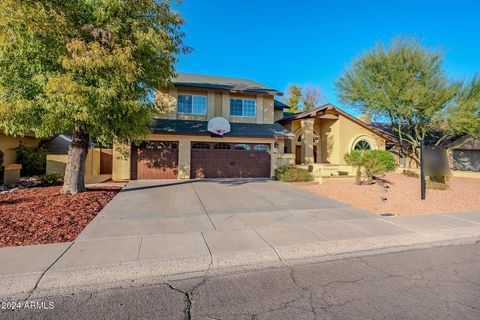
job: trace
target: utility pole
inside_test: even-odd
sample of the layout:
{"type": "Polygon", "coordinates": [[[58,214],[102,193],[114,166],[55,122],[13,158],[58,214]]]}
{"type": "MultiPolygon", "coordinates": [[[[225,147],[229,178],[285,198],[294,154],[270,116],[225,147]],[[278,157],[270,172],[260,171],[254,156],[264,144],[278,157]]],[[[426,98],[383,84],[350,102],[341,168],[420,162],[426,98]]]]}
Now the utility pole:
{"type": "Polygon", "coordinates": [[[421,200],[425,200],[426,196],[426,185],[424,167],[424,139],[422,138],[420,145],[420,169],[421,189],[421,200]]]}

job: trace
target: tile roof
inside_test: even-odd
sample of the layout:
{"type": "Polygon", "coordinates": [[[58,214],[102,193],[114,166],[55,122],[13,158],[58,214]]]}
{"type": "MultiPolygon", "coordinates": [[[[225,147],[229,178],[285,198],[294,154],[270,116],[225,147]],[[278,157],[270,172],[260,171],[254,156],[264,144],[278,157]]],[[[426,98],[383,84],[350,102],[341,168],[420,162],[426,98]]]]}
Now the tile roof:
{"type": "Polygon", "coordinates": [[[224,90],[251,93],[257,93],[270,94],[280,96],[284,94],[277,90],[251,80],[238,78],[224,77],[208,75],[188,73],[179,72],[172,82],[175,86],[181,86],[205,88],[224,90]]]}
{"type": "MultiPolygon", "coordinates": [[[[225,135],[228,136],[262,137],[283,137],[285,138],[293,136],[291,132],[281,125],[277,123],[271,124],[241,123],[230,123],[231,131],[225,135]]],[[[188,120],[156,119],[154,119],[153,128],[154,133],[188,134],[195,135],[211,135],[207,130],[208,121],[188,120]]]]}
{"type": "Polygon", "coordinates": [[[345,117],[358,124],[383,137],[387,140],[392,140],[393,136],[387,132],[386,132],[366,123],[335,106],[331,104],[326,104],[310,110],[294,113],[284,113],[284,117],[278,121],[282,124],[293,120],[307,118],[315,118],[319,112],[321,114],[328,110],[334,110],[345,117]]]}

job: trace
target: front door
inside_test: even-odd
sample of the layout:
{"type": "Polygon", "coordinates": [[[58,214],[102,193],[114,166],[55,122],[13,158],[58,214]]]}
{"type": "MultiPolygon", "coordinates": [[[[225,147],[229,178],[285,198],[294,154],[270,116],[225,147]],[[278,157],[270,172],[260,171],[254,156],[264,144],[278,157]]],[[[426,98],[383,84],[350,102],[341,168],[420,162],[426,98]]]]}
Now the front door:
{"type": "Polygon", "coordinates": [[[301,164],[301,146],[299,145],[297,145],[295,151],[295,164],[301,164]]]}

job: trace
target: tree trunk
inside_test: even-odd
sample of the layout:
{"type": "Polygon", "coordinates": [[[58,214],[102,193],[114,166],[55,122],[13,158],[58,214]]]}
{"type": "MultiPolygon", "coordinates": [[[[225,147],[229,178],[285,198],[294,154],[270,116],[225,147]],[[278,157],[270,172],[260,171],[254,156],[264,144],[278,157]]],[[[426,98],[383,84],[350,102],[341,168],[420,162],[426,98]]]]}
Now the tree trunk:
{"type": "Polygon", "coordinates": [[[77,123],[73,131],[72,137],[72,141],[69,147],[67,164],[64,179],[64,184],[61,192],[64,194],[74,194],[86,191],[84,178],[85,174],[85,165],[89,142],[89,136],[84,123],[77,123]]]}

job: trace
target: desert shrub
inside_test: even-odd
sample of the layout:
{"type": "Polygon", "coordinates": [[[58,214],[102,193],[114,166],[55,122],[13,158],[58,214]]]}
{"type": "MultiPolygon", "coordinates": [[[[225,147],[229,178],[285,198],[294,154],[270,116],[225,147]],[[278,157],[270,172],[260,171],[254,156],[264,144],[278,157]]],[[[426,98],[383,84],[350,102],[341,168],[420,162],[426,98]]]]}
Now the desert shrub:
{"type": "Polygon", "coordinates": [[[416,172],[412,170],[405,170],[401,173],[404,175],[408,177],[417,178],[419,178],[419,174],[416,172]]]}
{"type": "Polygon", "coordinates": [[[347,163],[355,168],[356,172],[356,184],[361,184],[363,183],[370,184],[374,176],[385,172],[394,170],[396,166],[394,157],[390,152],[382,150],[367,150],[363,151],[355,150],[346,154],[344,158],[347,163]]]}
{"type": "Polygon", "coordinates": [[[311,181],[313,180],[313,176],[306,170],[301,168],[293,167],[284,166],[277,168],[275,171],[275,179],[280,181],[289,182],[306,182],[311,181]]]}
{"type": "Polygon", "coordinates": [[[396,166],[396,162],[395,158],[391,152],[383,150],[368,150],[366,153],[368,157],[370,157],[373,159],[377,159],[383,164],[385,172],[390,172],[395,170],[396,166]]]}
{"type": "Polygon", "coordinates": [[[41,184],[44,186],[52,186],[61,185],[63,182],[63,175],[58,173],[48,173],[41,176],[41,184]]]}
{"type": "Polygon", "coordinates": [[[449,187],[450,186],[446,183],[444,183],[433,181],[429,179],[427,179],[426,182],[426,186],[428,189],[437,190],[447,190],[449,187]]]}
{"type": "Polygon", "coordinates": [[[46,160],[47,150],[42,147],[31,147],[20,145],[15,148],[18,163],[22,164],[21,175],[26,176],[39,175],[45,173],[46,164],[46,160]]]}
{"type": "Polygon", "coordinates": [[[364,161],[362,152],[358,151],[353,151],[351,152],[346,154],[344,158],[347,163],[348,164],[354,167],[356,172],[356,179],[355,183],[359,185],[362,183],[362,171],[363,161],[364,161]]]}
{"type": "Polygon", "coordinates": [[[448,183],[449,179],[449,175],[443,175],[439,174],[437,175],[433,175],[429,176],[426,180],[426,186],[428,189],[437,190],[447,190],[449,187],[448,183]]]}

